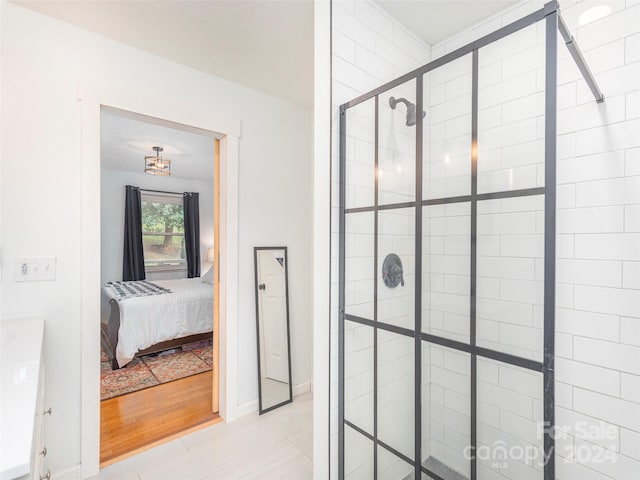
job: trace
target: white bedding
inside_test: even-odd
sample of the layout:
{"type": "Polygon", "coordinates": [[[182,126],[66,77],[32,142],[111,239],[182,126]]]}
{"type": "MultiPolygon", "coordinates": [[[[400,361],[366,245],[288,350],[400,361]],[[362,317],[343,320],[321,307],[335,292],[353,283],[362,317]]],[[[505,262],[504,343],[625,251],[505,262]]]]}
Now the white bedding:
{"type": "MultiPolygon", "coordinates": [[[[212,331],[213,317],[213,285],[202,282],[201,278],[151,281],[162,287],[170,289],[173,293],[130,298],[118,302],[120,310],[120,325],[116,350],[116,360],[121,368],[133,359],[138,350],[147,348],[157,343],[183,337],[212,331]]],[[[102,287],[102,299],[103,319],[110,309],[109,301],[114,298],[113,289],[102,287]]]]}

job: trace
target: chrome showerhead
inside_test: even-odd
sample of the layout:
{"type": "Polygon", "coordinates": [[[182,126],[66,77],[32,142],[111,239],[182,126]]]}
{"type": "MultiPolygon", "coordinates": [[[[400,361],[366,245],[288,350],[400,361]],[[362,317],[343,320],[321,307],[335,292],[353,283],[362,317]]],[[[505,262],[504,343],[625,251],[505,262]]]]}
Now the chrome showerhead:
{"type": "MultiPolygon", "coordinates": [[[[404,98],[396,98],[392,96],[389,100],[390,108],[395,109],[398,103],[403,103],[407,106],[406,121],[406,126],[414,126],[416,123],[416,106],[412,103],[404,98]]],[[[426,112],[422,111],[422,118],[426,117],[426,112]]]]}

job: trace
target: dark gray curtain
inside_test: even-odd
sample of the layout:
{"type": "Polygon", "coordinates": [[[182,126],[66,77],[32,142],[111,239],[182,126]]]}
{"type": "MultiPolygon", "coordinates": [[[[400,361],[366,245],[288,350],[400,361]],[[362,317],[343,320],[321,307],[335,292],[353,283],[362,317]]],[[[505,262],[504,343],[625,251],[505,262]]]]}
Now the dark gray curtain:
{"type": "Polygon", "coordinates": [[[142,232],[141,194],[138,187],[126,185],[125,210],[124,241],[123,266],[123,281],[140,280],[145,280],[145,274],[142,232]]]}
{"type": "Polygon", "coordinates": [[[183,196],[184,216],[185,248],[187,263],[187,278],[200,277],[200,237],[199,214],[199,194],[195,192],[185,192],[183,196]]]}

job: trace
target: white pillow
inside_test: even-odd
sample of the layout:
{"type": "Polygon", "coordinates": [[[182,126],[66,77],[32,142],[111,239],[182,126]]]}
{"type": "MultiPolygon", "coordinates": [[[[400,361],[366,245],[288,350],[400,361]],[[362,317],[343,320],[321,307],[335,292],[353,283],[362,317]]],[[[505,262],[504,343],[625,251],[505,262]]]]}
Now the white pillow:
{"type": "Polygon", "coordinates": [[[214,272],[213,265],[201,278],[203,283],[207,283],[213,285],[214,281],[214,272]]]}

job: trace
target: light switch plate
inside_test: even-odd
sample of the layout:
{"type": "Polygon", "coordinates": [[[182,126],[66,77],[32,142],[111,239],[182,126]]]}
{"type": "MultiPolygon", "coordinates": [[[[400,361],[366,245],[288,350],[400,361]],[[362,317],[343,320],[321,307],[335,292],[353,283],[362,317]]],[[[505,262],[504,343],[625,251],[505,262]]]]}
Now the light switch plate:
{"type": "Polygon", "coordinates": [[[39,281],[51,281],[56,279],[56,257],[20,257],[16,259],[14,274],[14,280],[18,282],[39,281]]]}

